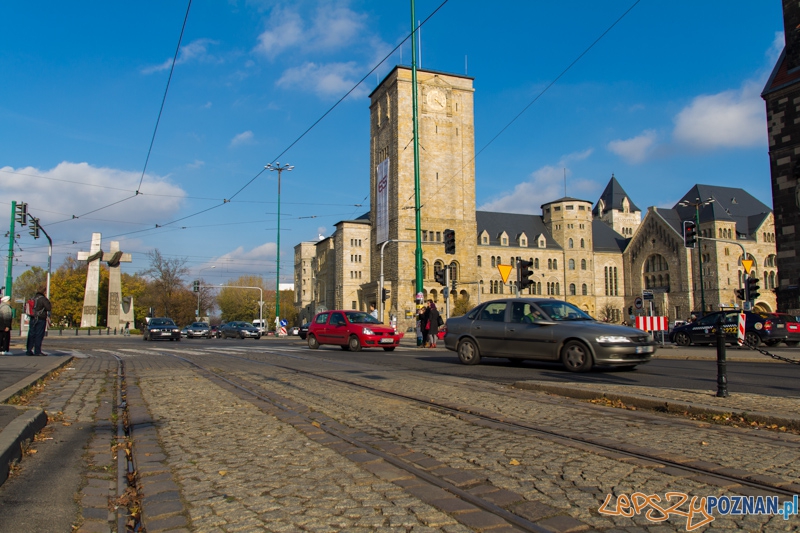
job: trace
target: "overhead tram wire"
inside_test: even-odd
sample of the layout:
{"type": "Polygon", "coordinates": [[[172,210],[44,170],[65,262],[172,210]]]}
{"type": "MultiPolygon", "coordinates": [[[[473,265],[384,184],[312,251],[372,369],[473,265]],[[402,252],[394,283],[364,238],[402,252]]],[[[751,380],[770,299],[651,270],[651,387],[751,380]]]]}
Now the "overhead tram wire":
{"type": "MultiPolygon", "coordinates": [[[[438,194],[457,176],[462,173],[465,168],[476,160],[478,156],[498,138],[559,80],[620,22],[625,18],[628,14],[642,0],[636,0],[633,4],[619,17],[575,59],[555,78],[543,89],[515,116],[467,162],[454,174],[445,180],[438,188],[434,195],[438,194]]],[[[406,199],[406,206],[413,197],[406,199]]]]}

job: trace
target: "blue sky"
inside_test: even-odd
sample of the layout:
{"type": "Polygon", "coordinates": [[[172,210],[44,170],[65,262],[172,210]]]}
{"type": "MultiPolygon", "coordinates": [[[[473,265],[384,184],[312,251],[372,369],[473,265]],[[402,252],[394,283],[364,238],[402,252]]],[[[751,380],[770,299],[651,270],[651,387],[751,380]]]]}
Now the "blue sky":
{"type": "MultiPolygon", "coordinates": [[[[312,129],[313,124],[406,37],[410,30],[410,2],[310,1],[226,1],[193,2],[149,158],[148,153],[187,7],[186,2],[10,3],[3,7],[4,29],[0,37],[0,215],[8,221],[11,200],[25,201],[54,240],[54,269],[68,255],[87,248],[93,231],[103,232],[104,250],[113,239],[135,257],[124,269],[131,273],[148,267],[144,253],[156,247],[165,255],[187,258],[189,268],[214,284],[252,272],[274,280],[277,230],[277,174],[261,170],[275,160],[296,166],[281,178],[281,279],[291,282],[294,244],[332,234],[335,223],[369,210],[369,93],[396,64],[410,64],[410,46],[407,42],[312,129]]],[[[477,202],[480,209],[540,214],[540,205],[564,195],[564,174],[568,195],[595,202],[613,173],[638,207],[670,207],[695,183],[740,187],[772,206],[764,104],[759,95],[783,45],[780,0],[710,2],[642,0],[549,89],[541,93],[636,1],[490,2],[448,0],[421,29],[421,68],[474,76],[477,202]]],[[[19,230],[14,276],[32,265],[46,266],[46,243],[19,230]]],[[[442,1],[416,0],[416,19],[425,20],[442,1]]]]}

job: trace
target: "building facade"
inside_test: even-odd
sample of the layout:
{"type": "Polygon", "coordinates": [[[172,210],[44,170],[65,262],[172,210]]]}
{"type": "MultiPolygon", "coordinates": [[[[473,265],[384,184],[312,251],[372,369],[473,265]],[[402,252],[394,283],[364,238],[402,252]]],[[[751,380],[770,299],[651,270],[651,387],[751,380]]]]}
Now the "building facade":
{"type": "MultiPolygon", "coordinates": [[[[542,215],[534,215],[475,211],[473,94],[472,78],[429,71],[418,71],[420,165],[420,211],[423,258],[423,297],[443,305],[443,288],[434,278],[434,272],[446,268],[456,288],[449,301],[460,300],[460,308],[515,294],[516,260],[523,259],[533,262],[533,284],[522,293],[568,300],[600,319],[616,322],[628,321],[636,298],[646,291],[653,294],[653,312],[685,320],[691,312],[742,305],[734,299],[734,290],[743,286],[742,247],[754,262],[753,274],[764,280],[758,307],[769,312],[775,309],[775,296],[770,290],[776,282],[773,211],[743,190],[699,184],[685,194],[684,200],[713,199],[707,207],[649,208],[644,216],[613,175],[597,202],[566,197],[541,205],[542,215]],[[683,221],[700,217],[698,248],[684,248],[683,221]],[[456,254],[444,254],[443,232],[452,228],[456,235],[456,254]],[[512,275],[503,281],[498,265],[512,265],[512,275]]],[[[354,308],[364,310],[380,301],[380,279],[391,294],[384,307],[384,322],[395,316],[402,331],[412,326],[416,307],[414,171],[411,108],[411,71],[397,66],[371,95],[370,116],[371,210],[358,220],[338,222],[334,235],[315,243],[300,243],[295,247],[296,283],[307,278],[315,290],[297,299],[301,314],[306,320],[322,308],[354,308]],[[310,265],[310,272],[297,272],[304,265],[310,265]]]]}

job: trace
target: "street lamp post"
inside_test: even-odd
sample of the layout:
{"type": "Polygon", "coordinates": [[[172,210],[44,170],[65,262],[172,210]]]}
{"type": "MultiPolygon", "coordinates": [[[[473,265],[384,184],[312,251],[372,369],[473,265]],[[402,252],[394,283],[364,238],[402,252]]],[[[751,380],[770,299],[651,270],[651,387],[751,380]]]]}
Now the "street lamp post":
{"type": "MultiPolygon", "coordinates": [[[[696,198],[694,203],[687,200],[681,201],[678,205],[685,207],[689,207],[693,206],[695,209],[695,219],[696,231],[698,235],[697,240],[700,241],[699,232],[700,223],[699,214],[699,210],[701,206],[709,205],[714,202],[714,198],[709,198],[702,202],[700,198],[696,198]]],[[[698,246],[699,279],[700,283],[701,299],[702,313],[705,314],[706,308],[704,296],[703,273],[702,246],[698,246]]]]}
{"type": "MultiPolygon", "coordinates": [[[[198,319],[201,318],[200,299],[201,292],[201,288],[199,286],[198,288],[198,292],[197,311],[197,315],[198,319]]],[[[214,266],[201,268],[198,272],[198,278],[201,278],[201,274],[203,270],[216,268],[216,265],[212,265],[214,266]]]]}
{"type": "Polygon", "coordinates": [[[280,202],[281,180],[281,175],[283,171],[289,171],[293,170],[294,166],[286,164],[282,166],[278,161],[274,165],[271,163],[265,166],[265,169],[278,172],[277,218],[277,232],[276,255],[276,336],[278,333],[278,325],[280,322],[280,297],[279,293],[280,275],[280,202]]]}

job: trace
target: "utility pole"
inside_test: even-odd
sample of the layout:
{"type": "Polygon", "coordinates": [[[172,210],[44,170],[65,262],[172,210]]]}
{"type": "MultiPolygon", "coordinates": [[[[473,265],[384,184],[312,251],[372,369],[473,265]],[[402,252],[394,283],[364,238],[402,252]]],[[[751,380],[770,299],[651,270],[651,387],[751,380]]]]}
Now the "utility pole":
{"type": "Polygon", "coordinates": [[[423,265],[423,257],[421,239],[421,219],[419,149],[418,134],[419,130],[418,111],[417,77],[416,56],[416,47],[415,40],[417,29],[415,23],[415,5],[414,0],[411,0],[411,22],[412,30],[411,47],[412,61],[411,65],[412,69],[412,108],[413,136],[414,171],[415,222],[415,238],[416,242],[415,261],[415,276],[416,280],[415,289],[416,294],[423,292],[423,281],[422,277],[423,265]]]}
{"type": "Polygon", "coordinates": [[[12,295],[13,269],[13,249],[15,238],[15,221],[17,202],[12,200],[11,204],[10,225],[8,251],[7,272],[4,295],[10,296],[12,295]]]}

